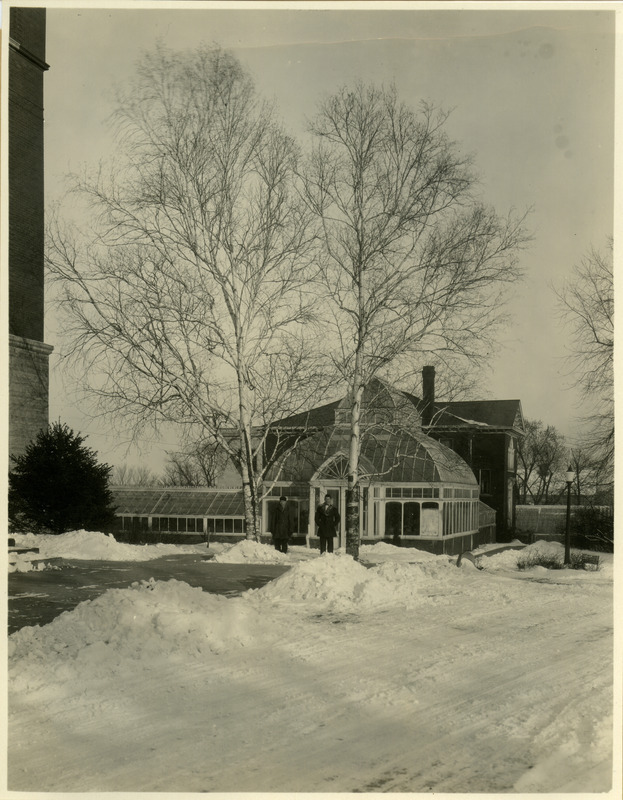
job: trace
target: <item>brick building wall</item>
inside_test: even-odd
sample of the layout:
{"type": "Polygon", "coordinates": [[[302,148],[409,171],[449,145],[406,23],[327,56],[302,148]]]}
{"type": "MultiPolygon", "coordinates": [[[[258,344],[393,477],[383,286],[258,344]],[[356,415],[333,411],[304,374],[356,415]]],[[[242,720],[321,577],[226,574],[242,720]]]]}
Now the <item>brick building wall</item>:
{"type": "Polygon", "coordinates": [[[48,67],[45,61],[45,8],[11,8],[9,23],[9,97],[8,112],[9,148],[8,152],[9,208],[9,452],[17,455],[48,421],[48,359],[52,348],[44,343],[44,145],[43,76],[48,67]]]}

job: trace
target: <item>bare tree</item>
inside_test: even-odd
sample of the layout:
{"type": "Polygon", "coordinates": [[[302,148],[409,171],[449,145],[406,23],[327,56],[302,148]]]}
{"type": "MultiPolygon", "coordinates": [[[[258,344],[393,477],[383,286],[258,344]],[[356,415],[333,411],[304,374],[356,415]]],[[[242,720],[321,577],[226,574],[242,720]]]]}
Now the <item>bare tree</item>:
{"type": "Polygon", "coordinates": [[[142,466],[135,466],[124,464],[114,466],[111,478],[111,484],[118,486],[154,486],[161,485],[161,479],[152,472],[148,467],[142,466]]]}
{"type": "Polygon", "coordinates": [[[259,536],[261,477],[257,456],[263,446],[261,432],[274,417],[297,412],[321,393],[321,381],[314,369],[308,340],[315,296],[308,291],[314,250],[308,212],[295,189],[298,149],[277,123],[272,109],[259,99],[249,75],[231,54],[212,47],[179,54],[160,47],[142,57],[130,86],[118,93],[115,166],[110,170],[73,178],[73,191],[91,207],[90,229],[82,217],[77,225],[53,216],[48,231],[47,264],[60,283],[72,356],[82,364],[98,407],[138,430],[167,423],[217,442],[241,471],[248,538],[259,536]]]}
{"type": "Polygon", "coordinates": [[[331,320],[336,343],[331,355],[334,367],[348,388],[351,398],[346,551],[357,557],[359,545],[358,505],[361,402],[364,386],[376,375],[388,375],[388,367],[410,370],[415,362],[430,364],[460,357],[471,360],[483,355],[497,323],[501,322],[504,289],[520,277],[515,254],[526,239],[521,218],[502,219],[475,198],[476,181],[467,158],[463,157],[443,131],[447,116],[424,103],[417,114],[398,101],[396,91],[360,85],[346,87],[324,100],[309,127],[316,143],[304,173],[305,199],[321,223],[325,250],[322,274],[333,299],[331,320]]]}
{"type": "Polygon", "coordinates": [[[576,500],[576,504],[579,505],[583,502],[584,488],[586,484],[591,485],[591,479],[594,469],[594,464],[592,456],[583,449],[579,447],[573,448],[569,451],[569,465],[574,473],[574,479],[576,500]]]}
{"type": "Polygon", "coordinates": [[[552,490],[558,488],[556,480],[566,468],[569,456],[563,437],[552,424],[545,426],[541,420],[525,420],[525,436],[519,440],[518,451],[518,469],[517,476],[520,486],[520,502],[525,505],[529,498],[533,504],[548,503],[552,490]]]}
{"type": "Polygon", "coordinates": [[[198,442],[184,452],[169,453],[164,475],[162,480],[165,486],[214,486],[227,465],[228,456],[219,445],[212,441],[198,442]]]}
{"type": "Polygon", "coordinates": [[[564,286],[556,292],[559,301],[562,320],[569,326],[572,342],[569,364],[575,383],[581,390],[584,398],[592,408],[583,421],[585,429],[582,445],[601,466],[601,473],[611,473],[614,459],[614,384],[613,379],[614,325],[613,248],[610,241],[605,254],[592,249],[574,269],[570,278],[564,286]]]}

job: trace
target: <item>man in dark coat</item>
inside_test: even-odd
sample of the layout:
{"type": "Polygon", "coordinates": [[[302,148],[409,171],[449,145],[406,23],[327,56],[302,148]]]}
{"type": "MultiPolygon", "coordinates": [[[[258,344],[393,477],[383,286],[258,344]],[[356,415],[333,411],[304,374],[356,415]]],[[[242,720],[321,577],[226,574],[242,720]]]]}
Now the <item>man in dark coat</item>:
{"type": "Polygon", "coordinates": [[[293,531],[292,521],[290,515],[290,510],[287,505],[287,497],[281,496],[278,506],[274,509],[271,529],[274,546],[279,552],[288,553],[288,542],[293,531]]]}
{"type": "Polygon", "coordinates": [[[333,553],[333,540],[337,533],[337,527],[340,521],[340,515],[336,508],[332,506],[332,500],[331,496],[327,494],[323,504],[318,507],[315,516],[315,522],[318,527],[318,535],[320,539],[320,550],[321,554],[325,552],[333,553]]]}

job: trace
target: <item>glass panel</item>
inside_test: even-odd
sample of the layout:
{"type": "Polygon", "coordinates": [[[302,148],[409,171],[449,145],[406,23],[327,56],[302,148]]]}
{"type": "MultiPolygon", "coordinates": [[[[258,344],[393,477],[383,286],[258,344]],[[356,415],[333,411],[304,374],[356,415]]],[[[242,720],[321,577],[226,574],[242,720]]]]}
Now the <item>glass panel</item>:
{"type": "Polygon", "coordinates": [[[420,507],[419,503],[408,502],[404,504],[404,524],[403,531],[405,536],[415,536],[420,534],[420,507]]]}
{"type": "Polygon", "coordinates": [[[195,519],[193,518],[188,518],[186,522],[187,528],[186,526],[187,532],[193,532],[193,534],[196,530],[195,523],[195,519]]]}
{"type": "Polygon", "coordinates": [[[422,496],[422,488],[414,488],[413,491],[412,496],[415,498],[421,498],[422,496]]]}
{"type": "Polygon", "coordinates": [[[232,533],[234,532],[233,519],[225,519],[224,522],[224,532],[227,533],[232,533]]]}
{"type": "Polygon", "coordinates": [[[197,518],[196,523],[196,531],[200,533],[203,533],[203,528],[204,530],[203,523],[203,518],[197,518]]]}
{"type": "Polygon", "coordinates": [[[423,491],[422,496],[425,498],[430,498],[433,496],[432,491],[432,487],[428,487],[430,488],[424,488],[423,491]]]}
{"type": "Polygon", "coordinates": [[[385,503],[385,536],[392,537],[401,535],[402,531],[402,504],[395,502],[385,503]]]}
{"type": "Polygon", "coordinates": [[[208,533],[214,533],[215,531],[215,520],[213,519],[207,519],[207,529],[208,533]]]}
{"type": "Polygon", "coordinates": [[[298,533],[306,534],[308,530],[309,520],[309,498],[303,499],[298,503],[298,533]]]}
{"type": "Polygon", "coordinates": [[[269,498],[265,501],[266,523],[266,531],[272,533],[273,521],[275,510],[278,507],[279,503],[278,499],[269,498]]]}
{"type": "Polygon", "coordinates": [[[177,518],[177,530],[180,532],[186,532],[187,530],[187,525],[186,518],[177,518]]]}
{"type": "Polygon", "coordinates": [[[234,519],[234,533],[242,533],[243,527],[242,522],[244,522],[240,519],[234,519]]]}
{"type": "Polygon", "coordinates": [[[218,519],[218,518],[214,520],[215,524],[215,533],[223,533],[224,531],[224,526],[223,519],[218,519]]]}

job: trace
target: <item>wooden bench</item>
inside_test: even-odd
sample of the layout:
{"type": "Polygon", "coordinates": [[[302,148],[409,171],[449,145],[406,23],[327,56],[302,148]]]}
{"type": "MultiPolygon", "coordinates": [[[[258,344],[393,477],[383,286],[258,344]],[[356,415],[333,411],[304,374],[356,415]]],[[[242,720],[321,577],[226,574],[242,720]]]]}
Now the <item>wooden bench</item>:
{"type": "Polygon", "coordinates": [[[587,554],[583,553],[581,556],[581,564],[583,569],[599,570],[600,556],[592,554],[587,554]]]}

